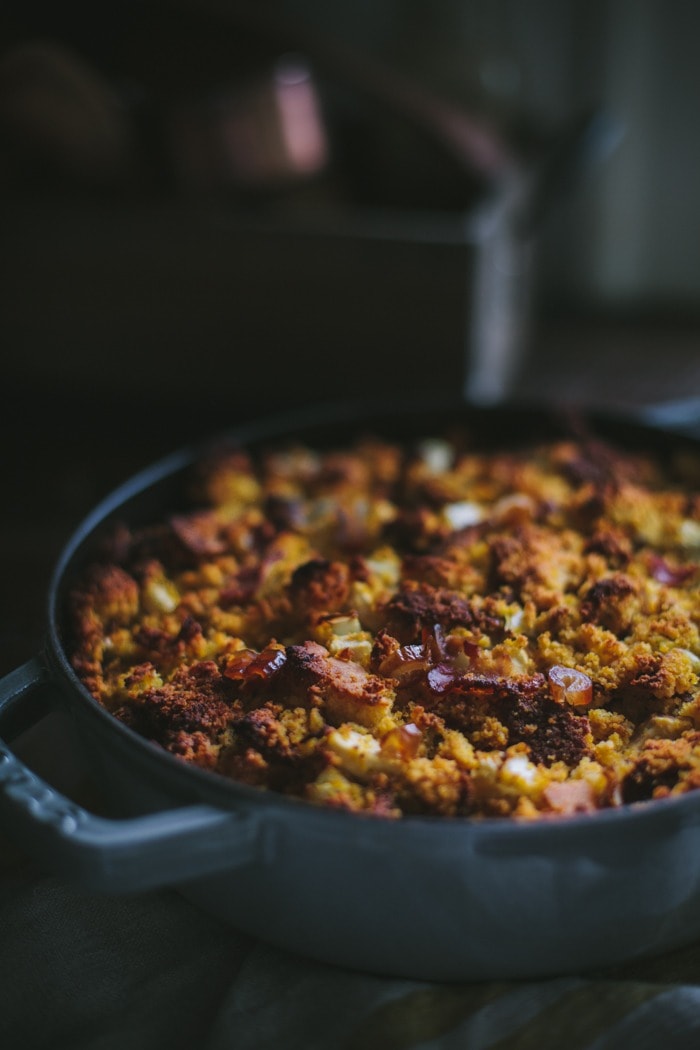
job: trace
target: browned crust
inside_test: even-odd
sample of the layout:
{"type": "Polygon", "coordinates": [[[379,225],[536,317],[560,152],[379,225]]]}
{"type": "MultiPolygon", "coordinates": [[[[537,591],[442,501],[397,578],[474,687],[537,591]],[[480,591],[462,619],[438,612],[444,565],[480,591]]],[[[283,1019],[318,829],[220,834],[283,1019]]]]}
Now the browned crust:
{"type": "Polygon", "coordinates": [[[568,441],[515,453],[476,453],[463,433],[426,451],[369,439],[326,453],[298,446],[268,451],[258,459],[236,449],[199,466],[194,507],[135,531],[118,526],[99,561],[76,582],[69,601],[73,666],[95,697],[119,719],[182,760],[261,788],[295,795],[315,803],[384,815],[556,817],[680,793],[700,787],[700,498],[675,482],[652,457],[621,452],[595,441],[568,441]],[[549,688],[547,674],[554,665],[587,677],[583,706],[549,688]]]}

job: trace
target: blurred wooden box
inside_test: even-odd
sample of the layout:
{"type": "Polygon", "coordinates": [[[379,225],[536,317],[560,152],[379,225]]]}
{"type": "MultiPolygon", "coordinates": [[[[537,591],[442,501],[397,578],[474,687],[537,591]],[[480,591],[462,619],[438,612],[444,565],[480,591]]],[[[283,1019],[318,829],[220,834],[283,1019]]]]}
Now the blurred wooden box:
{"type": "Polygon", "coordinates": [[[149,389],[156,397],[189,392],[196,398],[229,395],[232,409],[380,393],[460,390],[490,334],[508,344],[524,330],[527,252],[513,254],[506,223],[492,212],[471,220],[459,215],[358,214],[334,221],[257,218],[214,208],[175,203],[5,201],[4,212],[2,303],[6,378],[35,376],[43,382],[87,391],[149,389]]]}

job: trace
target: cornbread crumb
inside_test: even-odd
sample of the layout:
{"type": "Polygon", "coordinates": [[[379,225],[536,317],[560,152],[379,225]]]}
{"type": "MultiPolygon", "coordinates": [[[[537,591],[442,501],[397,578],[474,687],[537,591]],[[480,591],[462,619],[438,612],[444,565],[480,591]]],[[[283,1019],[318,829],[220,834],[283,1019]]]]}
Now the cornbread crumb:
{"type": "Polygon", "coordinates": [[[96,699],[128,726],[186,762],[251,785],[328,806],[389,817],[411,815],[549,820],[684,793],[700,787],[700,500],[687,486],[700,476],[700,466],[684,456],[682,478],[650,455],[625,452],[594,441],[562,441],[514,452],[477,452],[462,433],[403,445],[367,438],[349,448],[323,451],[297,446],[259,453],[226,452],[199,465],[192,509],[132,532],[120,525],[110,559],[91,565],[75,583],[70,600],[73,667],[96,699]]]}

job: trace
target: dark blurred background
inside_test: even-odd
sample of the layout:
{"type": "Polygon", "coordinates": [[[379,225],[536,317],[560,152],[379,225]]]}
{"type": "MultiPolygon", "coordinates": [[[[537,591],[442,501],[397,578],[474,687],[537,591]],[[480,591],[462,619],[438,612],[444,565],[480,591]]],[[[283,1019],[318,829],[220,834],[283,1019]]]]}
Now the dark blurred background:
{"type": "Polygon", "coordinates": [[[0,14],[0,159],[3,491],[0,662],[4,671],[32,652],[42,635],[42,596],[54,558],[78,519],[116,483],[171,448],[271,410],[334,398],[461,390],[476,400],[540,399],[624,409],[691,399],[700,393],[700,226],[697,35],[700,9],[690,0],[440,0],[372,0],[332,6],[319,0],[143,2],[26,4],[0,14]]]}

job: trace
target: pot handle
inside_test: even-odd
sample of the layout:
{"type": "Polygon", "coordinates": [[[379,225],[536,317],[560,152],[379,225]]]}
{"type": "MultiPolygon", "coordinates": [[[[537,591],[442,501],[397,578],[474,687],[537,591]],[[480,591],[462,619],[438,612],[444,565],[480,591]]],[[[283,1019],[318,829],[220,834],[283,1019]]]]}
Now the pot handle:
{"type": "MultiPolygon", "coordinates": [[[[115,820],[94,815],[51,787],[21,761],[0,738],[0,820],[19,844],[53,871],[78,882],[86,888],[109,892],[139,891],[183,882],[244,864],[256,855],[261,832],[257,820],[203,804],[168,810],[137,817],[115,820]]],[[[0,717],[21,713],[53,679],[42,659],[34,658],[0,680],[0,717]]]]}

